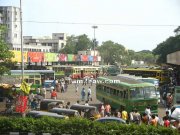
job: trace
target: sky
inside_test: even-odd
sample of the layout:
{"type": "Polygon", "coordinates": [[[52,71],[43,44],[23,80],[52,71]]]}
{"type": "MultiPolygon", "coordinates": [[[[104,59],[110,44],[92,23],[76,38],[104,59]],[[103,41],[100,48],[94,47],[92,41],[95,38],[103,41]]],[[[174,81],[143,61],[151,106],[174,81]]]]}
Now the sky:
{"type": "MultiPolygon", "coordinates": [[[[118,43],[129,49],[136,51],[147,50],[152,50],[157,47],[158,44],[164,41],[169,37],[175,35],[174,31],[180,24],[180,0],[22,0],[23,29],[23,36],[50,36],[54,33],[66,33],[70,36],[71,35],[79,36],[78,35],[86,34],[90,39],[94,39],[94,29],[91,27],[95,25],[99,27],[95,31],[95,38],[98,40],[99,44],[106,41],[110,40],[116,43],[118,43]]],[[[14,6],[19,7],[20,0],[0,0],[0,6],[14,6]]]]}

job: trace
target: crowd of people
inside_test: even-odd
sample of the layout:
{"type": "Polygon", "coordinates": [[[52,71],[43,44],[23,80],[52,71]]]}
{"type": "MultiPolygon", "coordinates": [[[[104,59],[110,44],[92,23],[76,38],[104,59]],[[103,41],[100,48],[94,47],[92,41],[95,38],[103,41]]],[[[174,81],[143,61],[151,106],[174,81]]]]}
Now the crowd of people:
{"type": "Polygon", "coordinates": [[[147,106],[143,113],[139,113],[137,109],[135,107],[131,112],[127,112],[125,108],[124,107],[119,110],[117,110],[114,112],[111,111],[111,107],[109,103],[104,104],[102,103],[99,108],[99,111],[101,115],[101,117],[108,117],[112,116],[120,118],[124,120],[128,123],[142,124],[156,126],[154,127],[160,126],[176,128],[180,130],[180,121],[176,119],[172,119],[171,115],[175,108],[168,110],[166,112],[162,118],[158,117],[158,115],[151,113],[151,109],[150,105],[147,106]]]}

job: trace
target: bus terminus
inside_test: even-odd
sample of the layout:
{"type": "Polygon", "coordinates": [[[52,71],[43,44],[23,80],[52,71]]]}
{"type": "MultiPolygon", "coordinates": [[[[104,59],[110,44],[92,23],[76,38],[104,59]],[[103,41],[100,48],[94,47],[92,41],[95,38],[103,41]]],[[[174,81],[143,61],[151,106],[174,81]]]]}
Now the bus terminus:
{"type": "Polygon", "coordinates": [[[125,68],[124,70],[123,68],[123,73],[137,76],[148,77],[152,77],[158,79],[160,84],[161,86],[161,84],[170,83],[170,72],[167,70],[156,69],[140,68],[125,68]]]}
{"type": "Polygon", "coordinates": [[[148,105],[150,105],[152,113],[153,113],[157,114],[158,108],[158,100],[156,94],[156,89],[154,85],[149,83],[144,83],[146,82],[139,81],[132,79],[127,78],[118,76],[109,76],[107,77],[99,77],[97,81],[98,82],[96,85],[96,93],[97,99],[104,103],[108,102],[114,109],[122,109],[122,107],[126,107],[125,108],[128,112],[132,111],[132,109],[136,108],[141,113],[143,113],[148,105]]]}

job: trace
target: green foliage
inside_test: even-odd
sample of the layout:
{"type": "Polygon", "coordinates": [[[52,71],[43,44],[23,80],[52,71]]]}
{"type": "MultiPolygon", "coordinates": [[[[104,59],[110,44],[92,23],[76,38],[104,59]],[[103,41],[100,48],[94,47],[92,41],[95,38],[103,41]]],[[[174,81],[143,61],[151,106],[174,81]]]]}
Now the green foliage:
{"type": "Polygon", "coordinates": [[[176,35],[175,37],[170,37],[165,41],[159,44],[153,51],[154,54],[159,56],[157,62],[162,63],[166,63],[167,59],[167,55],[169,54],[180,50],[180,35],[176,35]]]}
{"type": "Polygon", "coordinates": [[[127,50],[126,52],[125,47],[117,43],[115,43],[112,41],[105,41],[107,42],[103,42],[101,46],[98,49],[104,61],[104,63],[109,64],[115,64],[117,61],[117,63],[126,64],[127,60],[126,57],[128,57],[127,54],[127,50]]]}
{"type": "Polygon", "coordinates": [[[73,35],[67,38],[67,42],[65,47],[61,50],[60,49],[60,53],[71,54],[76,54],[79,52],[77,51],[82,51],[92,48],[93,44],[91,40],[89,39],[87,35],[83,34],[85,35],[80,35],[76,37],[74,36],[73,35]]]}
{"type": "Polygon", "coordinates": [[[139,134],[148,135],[170,135],[168,134],[175,135],[179,135],[178,131],[170,128],[159,127],[155,127],[143,125],[140,126],[136,125],[125,125],[117,123],[101,123],[84,119],[80,118],[75,118],[67,120],[57,119],[46,117],[40,119],[26,118],[10,118],[0,117],[0,135],[1,133],[10,132],[30,132],[38,134],[45,133],[49,133],[59,135],[57,134],[62,134],[83,135],[94,135],[98,134],[109,135],[117,135],[121,134],[126,135],[141,135],[139,134]]]}
{"type": "Polygon", "coordinates": [[[6,29],[4,26],[0,25],[0,36],[1,34],[0,39],[0,75],[4,75],[2,74],[7,73],[13,64],[13,62],[11,60],[12,57],[14,57],[14,54],[11,52],[10,52],[6,42],[5,41],[3,37],[3,35],[6,29]]]}

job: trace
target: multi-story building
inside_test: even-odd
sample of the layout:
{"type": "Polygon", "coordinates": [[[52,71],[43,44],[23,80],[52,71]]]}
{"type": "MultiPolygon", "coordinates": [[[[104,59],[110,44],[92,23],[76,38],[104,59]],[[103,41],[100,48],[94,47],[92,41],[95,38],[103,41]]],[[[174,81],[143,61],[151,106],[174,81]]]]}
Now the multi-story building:
{"type": "MultiPolygon", "coordinates": [[[[0,6],[0,24],[4,24],[7,28],[7,30],[4,34],[3,32],[3,37],[4,37],[9,46],[10,50],[16,50],[20,51],[21,49],[21,33],[20,14],[20,8],[16,7],[8,6],[0,6]]],[[[53,32],[52,37],[43,37],[39,38],[30,36],[24,36],[23,39],[23,45],[24,51],[31,51],[50,52],[57,52],[61,49],[66,45],[66,39],[67,35],[64,33],[54,33],[53,32]]],[[[1,34],[2,36],[2,33],[1,34]]]]}
{"type": "Polygon", "coordinates": [[[5,34],[4,33],[4,37],[9,46],[10,49],[16,48],[20,48],[21,44],[21,33],[20,16],[20,8],[16,7],[8,6],[0,6],[0,24],[4,24],[7,28],[7,30],[5,34]]]}
{"type": "Polygon", "coordinates": [[[60,49],[64,48],[65,44],[66,46],[66,41],[67,35],[64,33],[52,33],[52,37],[39,37],[25,36],[23,37],[24,47],[24,51],[28,51],[49,52],[59,52],[60,49]]]}

